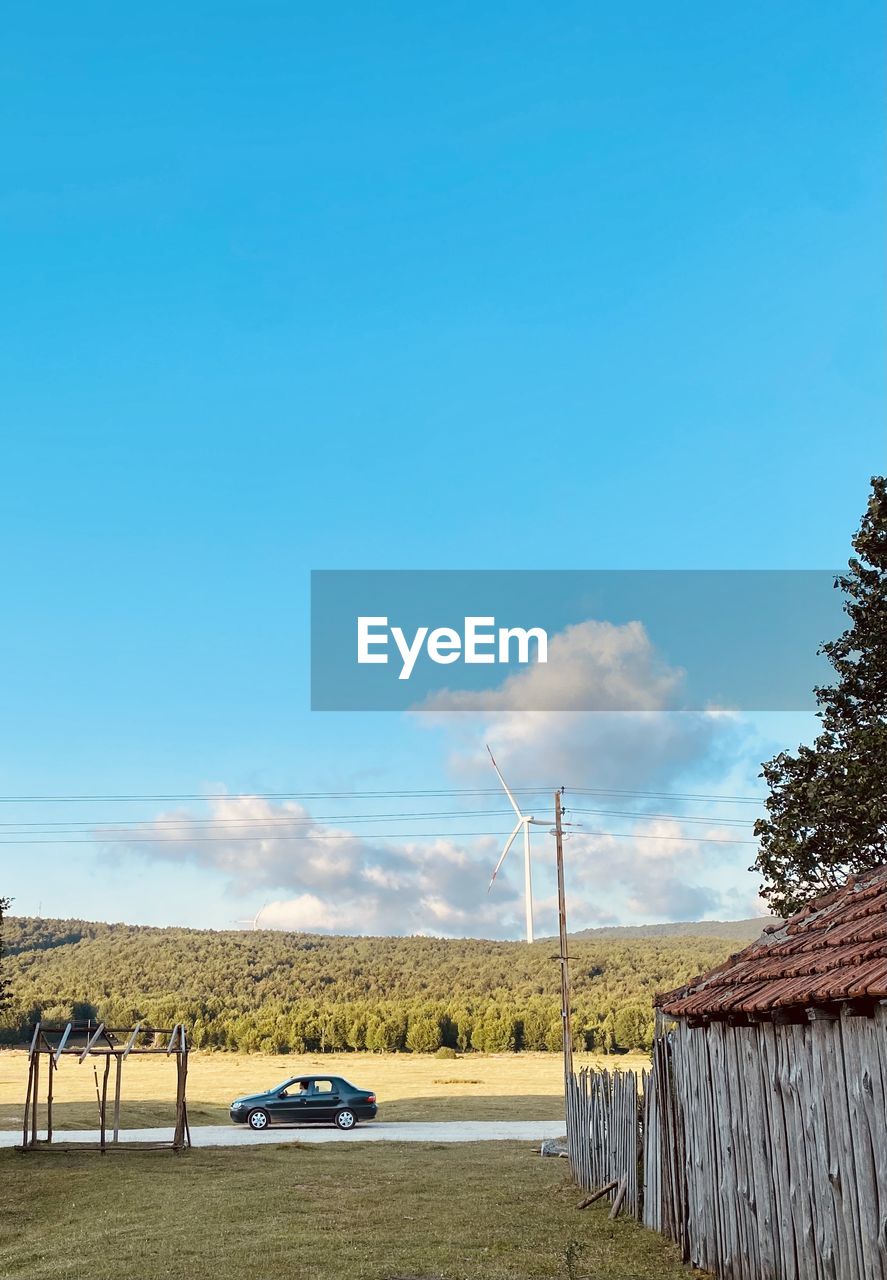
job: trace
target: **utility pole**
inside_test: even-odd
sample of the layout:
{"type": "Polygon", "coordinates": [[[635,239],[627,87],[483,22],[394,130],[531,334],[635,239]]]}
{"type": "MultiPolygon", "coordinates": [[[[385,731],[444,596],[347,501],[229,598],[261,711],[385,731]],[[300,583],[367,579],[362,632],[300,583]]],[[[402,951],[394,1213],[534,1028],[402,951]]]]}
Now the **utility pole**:
{"type": "Polygon", "coordinates": [[[562,1021],[565,1087],[568,1087],[573,1073],[572,1040],[572,1029],[570,1003],[570,990],[568,960],[568,944],[564,878],[561,795],[562,789],[555,791],[555,826],[557,873],[560,951],[562,1021]]]}

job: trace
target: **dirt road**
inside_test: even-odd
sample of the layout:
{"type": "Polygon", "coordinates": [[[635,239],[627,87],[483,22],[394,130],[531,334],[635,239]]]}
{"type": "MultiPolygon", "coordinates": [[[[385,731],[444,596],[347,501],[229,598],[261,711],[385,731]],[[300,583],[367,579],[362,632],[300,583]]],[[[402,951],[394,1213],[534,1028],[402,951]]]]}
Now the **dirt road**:
{"type": "MultiPolygon", "coordinates": [[[[449,1122],[367,1122],[348,1132],[342,1132],[332,1126],[275,1127],[262,1132],[255,1132],[244,1125],[194,1126],[191,1130],[193,1147],[220,1147],[288,1143],[399,1141],[403,1142],[452,1143],[502,1140],[535,1141],[556,1137],[564,1133],[564,1121],[453,1121],[449,1122]]],[[[148,1143],[172,1140],[172,1128],[121,1130],[120,1141],[130,1143],[148,1143]]],[[[54,1141],[69,1143],[99,1142],[99,1131],[71,1130],[54,1132],[54,1141]]],[[[21,1142],[21,1132],[0,1131],[0,1147],[13,1147],[21,1142]]]]}

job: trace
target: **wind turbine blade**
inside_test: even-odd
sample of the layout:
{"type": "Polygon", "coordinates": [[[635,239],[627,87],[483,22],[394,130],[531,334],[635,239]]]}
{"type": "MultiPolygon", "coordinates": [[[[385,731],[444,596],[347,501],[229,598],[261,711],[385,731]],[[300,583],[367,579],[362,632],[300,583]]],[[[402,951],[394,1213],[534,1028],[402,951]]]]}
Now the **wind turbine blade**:
{"type": "Polygon", "coordinates": [[[494,870],[488,889],[488,893],[491,891],[493,884],[500,869],[513,843],[524,824],[524,820],[521,818],[506,842],[504,849],[494,870]]]}
{"type": "Polygon", "coordinates": [[[515,812],[519,818],[523,819],[523,815],[512,793],[508,787],[497,764],[488,743],[486,745],[493,766],[515,812]]]}

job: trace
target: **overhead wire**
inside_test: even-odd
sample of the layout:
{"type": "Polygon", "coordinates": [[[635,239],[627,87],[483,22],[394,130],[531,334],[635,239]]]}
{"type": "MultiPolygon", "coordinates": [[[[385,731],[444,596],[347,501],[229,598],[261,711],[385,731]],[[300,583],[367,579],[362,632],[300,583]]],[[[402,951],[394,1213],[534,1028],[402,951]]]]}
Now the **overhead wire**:
{"type": "MultiPolygon", "coordinates": [[[[140,819],[77,821],[48,821],[0,823],[0,832],[24,831],[32,834],[47,833],[51,830],[75,831],[79,829],[98,830],[104,828],[125,831],[149,827],[153,830],[191,828],[267,827],[299,825],[314,825],[333,822],[361,823],[394,822],[455,818],[491,818],[511,815],[512,809],[463,809],[352,814],[277,814],[270,816],[202,817],[191,814],[140,819]]],[[[587,815],[628,818],[646,821],[673,820],[697,824],[715,823],[720,826],[748,826],[751,819],[722,817],[712,818],[699,815],[569,806],[569,812],[587,815]]]]}
{"type": "MultiPolygon", "coordinates": [[[[265,799],[272,800],[360,799],[364,798],[391,799],[395,798],[502,795],[498,787],[484,788],[457,788],[378,790],[304,791],[276,791],[113,794],[109,793],[75,794],[60,794],[0,795],[0,803],[16,804],[49,803],[82,803],[86,802],[115,803],[197,801],[265,799]]],[[[731,803],[762,805],[764,797],[760,796],[728,795],[701,792],[655,791],[566,786],[565,791],[571,795],[619,796],[649,799],[669,799],[691,802],[731,803]]],[[[561,787],[554,785],[529,787],[511,787],[514,794],[527,795],[549,794],[561,787]]]]}
{"type": "MultiPolygon", "coordinates": [[[[726,839],[717,837],[695,837],[680,835],[669,836],[656,833],[642,833],[595,831],[582,831],[575,834],[588,836],[636,839],[665,840],[709,844],[755,845],[755,840],[726,839]]],[[[383,840],[428,838],[479,837],[508,837],[512,832],[442,831],[438,832],[397,832],[381,833],[374,838],[383,840]]],[[[36,839],[28,837],[20,840],[0,839],[0,845],[17,845],[44,844],[66,845],[108,843],[100,840],[60,838],[54,837],[36,839]]],[[[284,835],[273,837],[279,842],[326,840],[360,840],[359,836],[352,833],[314,833],[302,835],[284,835]]],[[[229,844],[235,842],[256,841],[256,836],[222,837],[189,837],[174,843],[218,843],[229,844]]],[[[128,843],[135,845],[173,842],[166,838],[140,836],[128,843]]]]}
{"type": "MultiPolygon", "coordinates": [[[[129,833],[129,839],[119,839],[109,832],[106,837],[65,837],[59,834],[47,837],[0,838],[0,845],[20,845],[43,844],[65,845],[114,843],[135,846],[146,844],[243,843],[266,839],[281,843],[324,840],[341,840],[360,841],[363,837],[353,832],[314,832],[296,835],[284,834],[263,837],[254,833],[246,835],[211,836],[187,835],[177,838],[170,836],[151,836],[136,832],[129,833]]],[[[713,836],[696,836],[643,832],[619,832],[583,829],[567,833],[573,835],[626,839],[664,840],[685,843],[754,845],[757,841],[713,836]]],[[[511,831],[447,831],[393,832],[373,833],[373,839],[383,840],[431,838],[504,837],[511,835],[511,831]]]]}
{"type": "MultiPolygon", "coordinates": [[[[509,809],[459,808],[352,813],[294,814],[203,816],[191,813],[142,819],[46,820],[0,823],[0,844],[118,844],[225,843],[270,840],[278,842],[363,839],[359,833],[318,831],[296,834],[291,829],[333,823],[376,826],[442,819],[483,820],[512,815],[509,809]]],[[[11,804],[212,802],[334,800],[341,801],[486,797],[502,797],[498,787],[376,790],[154,793],[54,793],[23,795],[0,795],[0,803],[11,804]]],[[[569,797],[629,799],[636,801],[669,800],[680,806],[704,804],[763,805],[762,797],[699,792],[661,791],[591,787],[565,787],[569,797]]],[[[645,822],[664,821],[721,828],[748,828],[751,818],[596,807],[581,804],[568,806],[571,814],[645,822]]],[[[755,840],[658,832],[589,830],[581,828],[581,835],[599,838],[659,840],[711,844],[755,845],[755,840]]],[[[503,837],[510,831],[372,831],[373,840],[393,840],[430,838],[503,837]]],[[[544,797],[555,787],[514,787],[514,794],[524,797],[544,797]]]]}

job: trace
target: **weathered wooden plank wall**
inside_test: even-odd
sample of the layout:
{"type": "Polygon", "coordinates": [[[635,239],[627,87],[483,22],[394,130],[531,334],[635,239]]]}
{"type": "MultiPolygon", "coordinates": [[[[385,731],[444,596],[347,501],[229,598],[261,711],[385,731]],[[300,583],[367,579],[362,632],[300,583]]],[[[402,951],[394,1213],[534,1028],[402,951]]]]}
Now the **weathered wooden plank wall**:
{"type": "Polygon", "coordinates": [[[719,1021],[694,1029],[681,1020],[655,1043],[653,1071],[639,1079],[631,1072],[583,1072],[572,1078],[567,1097],[568,1150],[574,1178],[590,1191],[626,1176],[626,1209],[679,1244],[685,1260],[726,1280],[887,1280],[887,1006],[881,1004],[871,1017],[816,1018],[804,1024],[731,1026],[719,1021]]]}
{"type": "MultiPolygon", "coordinates": [[[[657,1045],[654,1082],[659,1132],[647,1131],[647,1147],[659,1140],[662,1152],[660,1228],[682,1245],[686,1260],[727,1280],[887,1280],[887,1010],[881,1005],[873,1017],[847,1015],[800,1024],[733,1027],[717,1021],[698,1029],[679,1021],[666,1048],[657,1045]],[[669,1160],[670,1148],[678,1151],[677,1160],[669,1160]]],[[[656,1208],[647,1203],[643,1220],[655,1226],[656,1208]]]]}

